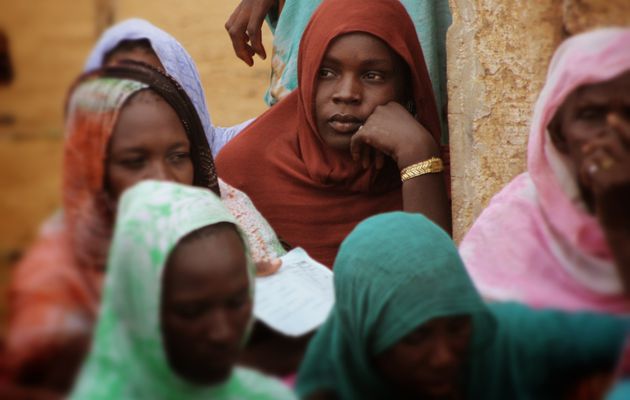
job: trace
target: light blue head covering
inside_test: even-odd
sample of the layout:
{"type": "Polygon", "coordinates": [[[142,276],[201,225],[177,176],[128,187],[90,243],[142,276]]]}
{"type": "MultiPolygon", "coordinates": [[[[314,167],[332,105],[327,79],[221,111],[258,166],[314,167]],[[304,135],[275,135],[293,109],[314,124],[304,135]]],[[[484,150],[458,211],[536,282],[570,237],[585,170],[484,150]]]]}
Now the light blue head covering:
{"type": "Polygon", "coordinates": [[[101,67],[105,54],[114,48],[123,40],[134,40],[147,39],[167,72],[182,86],[193,103],[201,121],[213,155],[214,157],[225,144],[251,121],[231,128],[222,128],[213,126],[208,110],[200,77],[196,66],[191,56],[185,49],[174,37],[143,19],[133,18],[114,25],[104,32],[90,54],[84,67],[85,71],[93,70],[101,67]]]}

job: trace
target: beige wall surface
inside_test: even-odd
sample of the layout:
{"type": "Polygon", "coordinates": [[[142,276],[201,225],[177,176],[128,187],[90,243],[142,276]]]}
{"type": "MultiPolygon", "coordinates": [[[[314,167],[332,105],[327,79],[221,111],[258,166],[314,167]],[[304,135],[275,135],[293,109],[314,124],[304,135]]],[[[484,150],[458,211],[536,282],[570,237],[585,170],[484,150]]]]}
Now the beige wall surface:
{"type": "Polygon", "coordinates": [[[459,241],[492,196],[515,176],[525,170],[529,123],[534,103],[543,84],[549,60],[558,44],[567,36],[600,26],[613,25],[630,25],[630,2],[626,0],[543,0],[533,1],[505,0],[450,0],[453,16],[453,24],[449,30],[447,47],[448,61],[449,121],[450,133],[454,236],[459,241]]]}
{"type": "MultiPolygon", "coordinates": [[[[131,17],[145,18],[175,36],[191,54],[199,68],[213,122],[219,125],[231,125],[256,116],[266,109],[263,99],[270,68],[268,61],[258,61],[252,69],[236,58],[223,25],[237,4],[238,0],[80,0],[26,0],[22,1],[0,0],[0,27],[8,36],[15,77],[10,86],[0,86],[0,324],[2,320],[6,285],[11,265],[36,234],[40,223],[58,208],[60,197],[60,174],[63,131],[62,111],[67,89],[79,73],[91,48],[98,37],[98,32],[109,20],[118,21],[131,17]]],[[[266,47],[270,54],[270,33],[265,31],[266,47]]]]}

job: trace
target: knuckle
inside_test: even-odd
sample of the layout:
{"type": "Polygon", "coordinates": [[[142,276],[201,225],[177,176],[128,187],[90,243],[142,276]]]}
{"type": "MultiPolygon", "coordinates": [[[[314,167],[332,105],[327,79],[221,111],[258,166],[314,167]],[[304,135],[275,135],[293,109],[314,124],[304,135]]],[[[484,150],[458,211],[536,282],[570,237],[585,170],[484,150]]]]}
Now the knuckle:
{"type": "Polygon", "coordinates": [[[235,38],[238,36],[237,30],[234,26],[230,26],[227,30],[230,37],[235,38]]]}
{"type": "Polygon", "coordinates": [[[258,37],[258,30],[252,27],[248,26],[246,30],[247,35],[251,38],[249,39],[253,39],[258,37]]]}

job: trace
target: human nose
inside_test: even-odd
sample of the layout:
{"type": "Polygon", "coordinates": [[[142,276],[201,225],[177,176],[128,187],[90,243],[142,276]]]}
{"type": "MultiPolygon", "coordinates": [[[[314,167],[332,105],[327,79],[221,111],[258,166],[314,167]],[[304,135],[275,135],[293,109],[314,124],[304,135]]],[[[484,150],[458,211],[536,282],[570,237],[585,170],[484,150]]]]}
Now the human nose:
{"type": "Polygon", "coordinates": [[[147,179],[152,179],[160,181],[175,181],[175,176],[172,172],[168,165],[164,162],[157,161],[153,163],[149,176],[148,175],[147,179]]]}
{"type": "Polygon", "coordinates": [[[339,103],[358,104],[361,99],[361,95],[360,84],[357,79],[353,76],[348,75],[344,75],[338,82],[335,88],[335,92],[333,96],[333,100],[335,103],[339,103]]]}
{"type": "Polygon", "coordinates": [[[449,343],[449,341],[442,337],[435,345],[433,351],[431,355],[431,365],[434,367],[449,367],[456,361],[456,357],[454,352],[449,343]]]}
{"type": "Polygon", "coordinates": [[[222,343],[229,342],[232,338],[234,331],[225,312],[217,310],[208,315],[206,323],[206,336],[209,341],[213,343],[222,343]]]}

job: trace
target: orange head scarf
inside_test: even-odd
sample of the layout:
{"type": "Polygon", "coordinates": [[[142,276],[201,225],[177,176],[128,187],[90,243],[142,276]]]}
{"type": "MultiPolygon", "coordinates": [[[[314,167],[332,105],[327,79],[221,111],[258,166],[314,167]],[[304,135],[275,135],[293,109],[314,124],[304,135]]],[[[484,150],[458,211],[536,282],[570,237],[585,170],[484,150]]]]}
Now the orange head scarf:
{"type": "Polygon", "coordinates": [[[175,110],[184,126],[191,145],[195,185],[209,188],[218,193],[218,183],[205,134],[194,107],[181,87],[171,78],[148,66],[130,63],[124,66],[107,68],[82,76],[71,89],[67,105],[66,130],[63,171],[63,220],[57,218],[46,224],[39,237],[16,267],[9,291],[9,322],[6,351],[2,358],[10,375],[19,376],[51,355],[64,340],[78,334],[90,334],[98,305],[102,278],[113,225],[113,211],[105,189],[105,162],[108,144],[120,111],[132,96],[142,90],[151,89],[165,99],[175,110]]]}
{"type": "Polygon", "coordinates": [[[194,167],[194,185],[212,189],[219,194],[218,183],[213,161],[199,118],[190,100],[181,87],[175,80],[152,67],[141,63],[125,62],[124,65],[104,68],[81,77],[69,100],[64,153],[63,182],[63,198],[64,220],[69,241],[79,266],[100,271],[104,268],[113,226],[113,210],[105,188],[105,164],[108,145],[121,109],[132,95],[143,89],[153,90],[173,107],[181,120],[191,144],[191,155],[194,167]]]}
{"type": "Polygon", "coordinates": [[[406,62],[410,72],[412,89],[419,122],[439,141],[439,121],[431,84],[413,23],[402,4],[396,0],[325,0],[314,14],[305,31],[301,42],[298,63],[298,89],[264,114],[222,150],[217,159],[217,167],[223,180],[247,193],[280,236],[291,245],[304,247],[313,257],[331,267],[341,240],[363,219],[374,214],[402,208],[399,172],[392,160],[381,172],[372,167],[366,170],[351,159],[349,152],[341,152],[326,145],[319,136],[314,119],[314,97],[319,67],[329,45],[338,36],[354,32],[368,33],[381,39],[406,62]]]}

